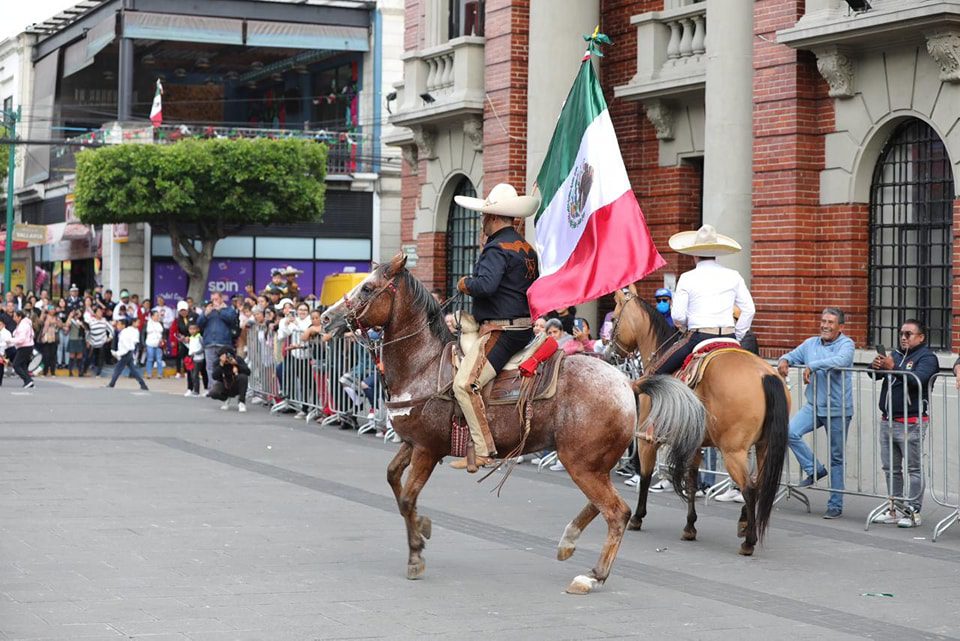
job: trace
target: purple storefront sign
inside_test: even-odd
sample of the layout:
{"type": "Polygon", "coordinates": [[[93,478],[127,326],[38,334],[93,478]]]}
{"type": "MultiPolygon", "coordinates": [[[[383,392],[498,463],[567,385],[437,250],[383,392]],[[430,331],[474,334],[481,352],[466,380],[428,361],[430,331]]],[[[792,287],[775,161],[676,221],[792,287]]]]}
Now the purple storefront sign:
{"type": "MultiPolygon", "coordinates": [[[[345,268],[351,268],[357,272],[369,271],[370,261],[291,261],[235,259],[216,259],[212,262],[208,279],[207,298],[216,290],[229,297],[243,293],[247,283],[252,282],[259,293],[270,280],[270,270],[275,267],[291,266],[304,272],[297,279],[302,298],[312,293],[319,297],[324,277],[328,275],[343,272],[345,268]]],[[[155,260],[153,267],[153,288],[154,296],[163,296],[168,302],[181,300],[186,297],[188,289],[188,279],[186,273],[173,261],[155,260]]]]}

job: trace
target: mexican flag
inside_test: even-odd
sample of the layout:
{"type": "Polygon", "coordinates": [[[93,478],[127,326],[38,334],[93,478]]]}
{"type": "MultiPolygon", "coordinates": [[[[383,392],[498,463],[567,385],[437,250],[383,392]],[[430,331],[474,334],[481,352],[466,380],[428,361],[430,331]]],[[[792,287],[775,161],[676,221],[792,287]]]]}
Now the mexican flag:
{"type": "Polygon", "coordinates": [[[149,117],[152,123],[155,127],[159,127],[163,123],[162,106],[162,96],[163,90],[159,77],[156,83],[156,90],[149,117]]]}
{"type": "Polygon", "coordinates": [[[608,109],[588,51],[563,107],[546,156],[536,179],[543,199],[535,220],[536,242],[540,265],[540,276],[527,291],[533,319],[553,310],[595,299],[643,278],[665,264],[651,238],[638,202],[630,185],[608,109]]]}

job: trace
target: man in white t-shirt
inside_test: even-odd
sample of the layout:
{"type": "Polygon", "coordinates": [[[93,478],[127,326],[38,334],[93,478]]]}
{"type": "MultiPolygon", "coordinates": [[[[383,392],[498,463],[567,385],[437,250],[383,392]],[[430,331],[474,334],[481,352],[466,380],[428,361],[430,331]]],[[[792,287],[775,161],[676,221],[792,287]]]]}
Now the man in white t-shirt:
{"type": "Polygon", "coordinates": [[[142,390],[149,390],[141,375],[136,362],[136,349],[140,341],[140,331],[125,317],[115,319],[115,325],[119,333],[117,350],[113,352],[118,361],[114,369],[111,380],[107,387],[113,388],[124,369],[128,369],[130,373],[138,382],[142,390]]]}

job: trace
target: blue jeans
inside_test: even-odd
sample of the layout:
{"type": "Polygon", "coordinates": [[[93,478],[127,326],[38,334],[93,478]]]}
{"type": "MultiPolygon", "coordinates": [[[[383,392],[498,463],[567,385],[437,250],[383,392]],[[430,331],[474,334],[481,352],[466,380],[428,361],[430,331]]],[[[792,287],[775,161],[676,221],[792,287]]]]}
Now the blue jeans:
{"type": "Polygon", "coordinates": [[[164,365],[162,348],[158,346],[154,347],[146,346],[146,360],[145,371],[148,376],[150,374],[151,366],[153,366],[157,376],[162,376],[164,365]]]}
{"type": "Polygon", "coordinates": [[[66,364],[69,360],[69,353],[68,349],[69,335],[68,333],[59,332],[58,336],[57,359],[57,364],[66,364]]]}
{"type": "Polygon", "coordinates": [[[112,378],[107,387],[114,387],[117,381],[124,369],[128,369],[131,375],[139,384],[141,389],[145,390],[149,389],[141,376],[136,363],[133,352],[128,352],[121,357],[114,369],[112,378]]]}
{"type": "MultiPolygon", "coordinates": [[[[830,445],[830,488],[836,490],[844,490],[844,446],[847,433],[852,415],[845,416],[839,411],[829,417],[823,416],[815,416],[812,406],[807,402],[789,422],[789,445],[803,471],[808,475],[814,475],[814,454],[802,437],[820,426],[827,428],[830,445]]],[[[828,501],[828,508],[842,509],[843,495],[838,492],[832,492],[828,501]]],[[[823,464],[817,464],[818,477],[825,470],[823,464]]]]}

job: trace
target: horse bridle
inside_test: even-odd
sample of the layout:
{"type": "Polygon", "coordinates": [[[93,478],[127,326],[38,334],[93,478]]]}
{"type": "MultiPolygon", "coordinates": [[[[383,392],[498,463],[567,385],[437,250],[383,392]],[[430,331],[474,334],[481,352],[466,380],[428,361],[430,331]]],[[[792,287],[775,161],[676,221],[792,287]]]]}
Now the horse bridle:
{"type": "Polygon", "coordinates": [[[624,300],[621,305],[620,314],[612,316],[611,342],[618,351],[618,356],[625,358],[631,354],[631,350],[627,350],[625,346],[618,340],[618,334],[620,319],[626,306],[630,301],[635,299],[639,301],[639,297],[628,290],[624,295],[624,300]]]}

